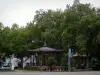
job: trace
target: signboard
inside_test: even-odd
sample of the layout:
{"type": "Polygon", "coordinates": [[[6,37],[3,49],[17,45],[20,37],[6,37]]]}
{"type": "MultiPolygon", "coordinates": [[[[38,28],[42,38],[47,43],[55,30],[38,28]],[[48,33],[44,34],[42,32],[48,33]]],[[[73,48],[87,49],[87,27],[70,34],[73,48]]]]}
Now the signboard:
{"type": "Polygon", "coordinates": [[[68,52],[68,57],[71,58],[72,57],[72,53],[70,48],[68,52]]]}
{"type": "Polygon", "coordinates": [[[71,62],[72,55],[72,51],[71,48],[69,48],[68,53],[68,70],[70,73],[71,69],[71,64],[72,60],[71,62]]]}

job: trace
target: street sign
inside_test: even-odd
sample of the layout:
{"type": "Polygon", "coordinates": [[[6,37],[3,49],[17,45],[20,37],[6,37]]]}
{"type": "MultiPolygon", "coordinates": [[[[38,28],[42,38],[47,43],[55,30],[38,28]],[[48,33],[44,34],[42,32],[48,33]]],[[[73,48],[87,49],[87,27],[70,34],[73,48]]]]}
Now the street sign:
{"type": "Polygon", "coordinates": [[[71,58],[72,57],[72,53],[70,48],[68,52],[68,57],[71,58]]]}
{"type": "Polygon", "coordinates": [[[68,70],[70,73],[71,69],[71,63],[72,53],[71,48],[69,48],[68,55],[68,70]]]}

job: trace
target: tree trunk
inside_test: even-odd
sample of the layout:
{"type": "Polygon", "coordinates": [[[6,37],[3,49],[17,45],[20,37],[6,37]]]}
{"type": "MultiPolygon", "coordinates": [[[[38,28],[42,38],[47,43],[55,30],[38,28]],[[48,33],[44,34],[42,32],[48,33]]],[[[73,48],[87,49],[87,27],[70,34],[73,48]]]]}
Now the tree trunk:
{"type": "Polygon", "coordinates": [[[88,53],[86,53],[86,69],[89,70],[89,62],[88,57],[88,53]]]}
{"type": "Polygon", "coordinates": [[[21,55],[21,69],[23,69],[23,57],[21,55]]]}

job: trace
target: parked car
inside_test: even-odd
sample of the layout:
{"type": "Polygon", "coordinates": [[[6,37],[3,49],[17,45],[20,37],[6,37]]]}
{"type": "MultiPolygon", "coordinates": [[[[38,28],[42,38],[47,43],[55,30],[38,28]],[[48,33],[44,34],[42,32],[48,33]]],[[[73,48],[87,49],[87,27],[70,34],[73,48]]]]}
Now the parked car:
{"type": "Polygon", "coordinates": [[[0,69],[1,70],[10,70],[10,66],[2,66],[0,69]]]}

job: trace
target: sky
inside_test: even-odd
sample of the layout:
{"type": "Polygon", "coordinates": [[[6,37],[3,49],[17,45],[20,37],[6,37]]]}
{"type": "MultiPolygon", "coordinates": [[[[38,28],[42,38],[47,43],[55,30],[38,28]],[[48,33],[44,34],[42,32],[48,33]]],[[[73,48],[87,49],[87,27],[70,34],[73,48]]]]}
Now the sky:
{"type": "MultiPolygon", "coordinates": [[[[48,9],[52,9],[54,10],[59,9],[61,8],[62,10],[65,9],[67,4],[73,5],[71,4],[73,4],[73,0],[0,0],[0,22],[2,22],[4,26],[10,26],[11,28],[12,24],[16,23],[20,26],[26,26],[27,23],[33,20],[35,13],[36,10],[42,9],[46,10],[48,9]]],[[[90,3],[94,6],[96,7],[100,7],[100,0],[80,0],[81,3],[90,3]]]]}

